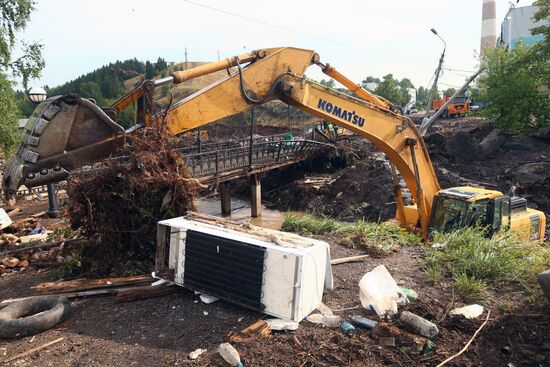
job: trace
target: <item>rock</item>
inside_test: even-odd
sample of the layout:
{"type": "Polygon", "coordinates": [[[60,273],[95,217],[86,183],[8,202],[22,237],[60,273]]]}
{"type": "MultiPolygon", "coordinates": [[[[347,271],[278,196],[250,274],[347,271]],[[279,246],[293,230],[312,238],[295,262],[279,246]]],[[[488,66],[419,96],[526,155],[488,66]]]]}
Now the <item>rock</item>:
{"type": "Polygon", "coordinates": [[[540,129],[534,134],[533,135],[538,138],[550,140],[550,127],[545,127],[547,128],[542,128],[540,129]]]}
{"type": "Polygon", "coordinates": [[[2,259],[2,263],[5,267],[9,268],[13,268],[17,266],[20,262],[21,261],[17,258],[13,257],[4,257],[6,258],[2,259]]]}
{"type": "Polygon", "coordinates": [[[538,281],[545,295],[549,302],[550,302],[550,269],[547,270],[538,274],[538,281]]]}
{"type": "Polygon", "coordinates": [[[492,155],[498,151],[502,145],[506,142],[507,138],[501,129],[493,129],[491,133],[484,138],[479,144],[483,157],[487,157],[492,155]]]}

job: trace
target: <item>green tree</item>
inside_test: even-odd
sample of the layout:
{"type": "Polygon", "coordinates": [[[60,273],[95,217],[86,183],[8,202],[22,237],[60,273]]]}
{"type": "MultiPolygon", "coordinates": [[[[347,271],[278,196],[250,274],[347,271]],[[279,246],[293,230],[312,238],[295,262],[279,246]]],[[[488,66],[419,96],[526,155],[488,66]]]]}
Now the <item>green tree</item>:
{"type": "Polygon", "coordinates": [[[370,83],[377,83],[377,84],[381,82],[381,80],[379,78],[371,76],[367,76],[362,82],[363,84],[370,83]]]}
{"type": "Polygon", "coordinates": [[[157,73],[160,73],[167,69],[167,64],[164,58],[159,57],[155,65],[155,69],[157,73]]]}
{"type": "Polygon", "coordinates": [[[427,106],[428,99],[429,95],[429,91],[426,87],[420,86],[417,91],[417,100],[416,105],[418,109],[425,109],[427,106]]]}
{"type": "Polygon", "coordinates": [[[329,88],[335,89],[335,82],[332,78],[328,80],[322,79],[320,82],[320,84],[329,88]]]}
{"type": "Polygon", "coordinates": [[[105,101],[104,100],[103,95],[100,88],[97,83],[91,81],[87,81],[80,85],[79,94],[81,97],[94,99],[99,106],[103,105],[105,101]]]}
{"type": "Polygon", "coordinates": [[[36,3],[32,0],[5,0],[0,3],[0,146],[5,155],[11,154],[17,143],[18,130],[17,119],[20,115],[14,91],[14,82],[9,77],[21,79],[23,87],[27,89],[29,78],[38,78],[45,64],[41,55],[43,47],[40,43],[17,42],[17,33],[25,28],[36,3]],[[20,57],[12,59],[15,52],[20,57]]]}
{"type": "Polygon", "coordinates": [[[537,6],[538,8],[533,17],[533,20],[537,22],[545,20],[542,26],[535,27],[530,30],[533,35],[543,35],[544,39],[533,47],[533,53],[544,60],[548,60],[550,57],[550,0],[537,0],[532,4],[537,6]]]}
{"type": "Polygon", "coordinates": [[[444,96],[449,96],[449,97],[453,96],[456,92],[457,91],[456,89],[451,87],[451,88],[446,89],[443,93],[444,96]]]}
{"type": "Polygon", "coordinates": [[[4,73],[0,73],[0,146],[5,155],[6,156],[10,155],[13,151],[18,142],[18,136],[19,138],[17,121],[19,116],[19,110],[16,103],[15,95],[13,89],[12,83],[4,73]]]}
{"type": "Polygon", "coordinates": [[[400,82],[394,78],[392,74],[386,74],[378,85],[375,91],[376,94],[383,97],[388,100],[394,104],[403,106],[409,101],[410,97],[409,93],[401,88],[400,82]]]}
{"type": "Polygon", "coordinates": [[[145,79],[153,79],[155,75],[155,69],[153,65],[150,61],[146,61],[145,68],[145,79]]]}
{"type": "Polygon", "coordinates": [[[532,50],[520,43],[511,51],[501,48],[492,49],[484,56],[483,63],[487,72],[479,78],[479,83],[481,94],[481,100],[487,106],[482,110],[482,114],[488,117],[499,126],[512,132],[524,134],[529,133],[541,127],[550,125],[550,109],[548,89],[548,73],[540,71],[548,70],[547,59],[532,58],[532,50]]]}

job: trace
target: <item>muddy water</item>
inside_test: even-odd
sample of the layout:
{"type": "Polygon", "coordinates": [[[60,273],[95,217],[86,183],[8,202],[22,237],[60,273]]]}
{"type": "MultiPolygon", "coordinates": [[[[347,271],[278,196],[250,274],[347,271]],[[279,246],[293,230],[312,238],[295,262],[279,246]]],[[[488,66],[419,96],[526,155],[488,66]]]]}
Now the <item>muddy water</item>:
{"type": "MultiPolygon", "coordinates": [[[[244,222],[251,222],[253,225],[280,230],[286,213],[275,210],[269,209],[262,205],[262,217],[251,218],[251,208],[250,203],[244,200],[236,199],[231,198],[231,206],[232,210],[231,214],[225,217],[235,221],[244,222]]],[[[209,198],[198,198],[195,203],[197,212],[222,217],[221,210],[221,203],[219,197],[213,197],[209,198]]]]}

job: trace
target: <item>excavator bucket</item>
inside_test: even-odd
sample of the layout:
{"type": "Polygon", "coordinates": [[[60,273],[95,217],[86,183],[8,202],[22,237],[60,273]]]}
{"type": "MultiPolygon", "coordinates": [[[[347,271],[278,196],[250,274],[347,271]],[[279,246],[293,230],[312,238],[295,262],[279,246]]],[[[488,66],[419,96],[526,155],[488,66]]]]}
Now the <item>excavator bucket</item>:
{"type": "Polygon", "coordinates": [[[63,180],[68,177],[71,170],[109,157],[123,141],[125,131],[106,112],[91,101],[74,95],[52,97],[43,102],[37,107],[28,121],[20,145],[15,154],[8,164],[3,176],[3,189],[6,197],[12,197],[17,191],[21,185],[32,187],[63,180]]]}

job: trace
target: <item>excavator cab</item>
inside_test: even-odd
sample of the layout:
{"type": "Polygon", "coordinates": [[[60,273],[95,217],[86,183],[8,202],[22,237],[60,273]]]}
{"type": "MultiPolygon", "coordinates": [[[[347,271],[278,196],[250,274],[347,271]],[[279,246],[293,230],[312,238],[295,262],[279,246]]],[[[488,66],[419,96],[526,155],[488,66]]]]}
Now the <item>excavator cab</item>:
{"type": "Polygon", "coordinates": [[[545,217],[542,212],[532,209],[528,209],[525,198],[505,196],[498,191],[465,186],[442,190],[434,197],[430,226],[430,231],[445,232],[452,232],[461,228],[477,226],[486,228],[488,237],[502,230],[512,229],[519,234],[522,239],[534,241],[543,239],[545,227],[545,217]]]}

